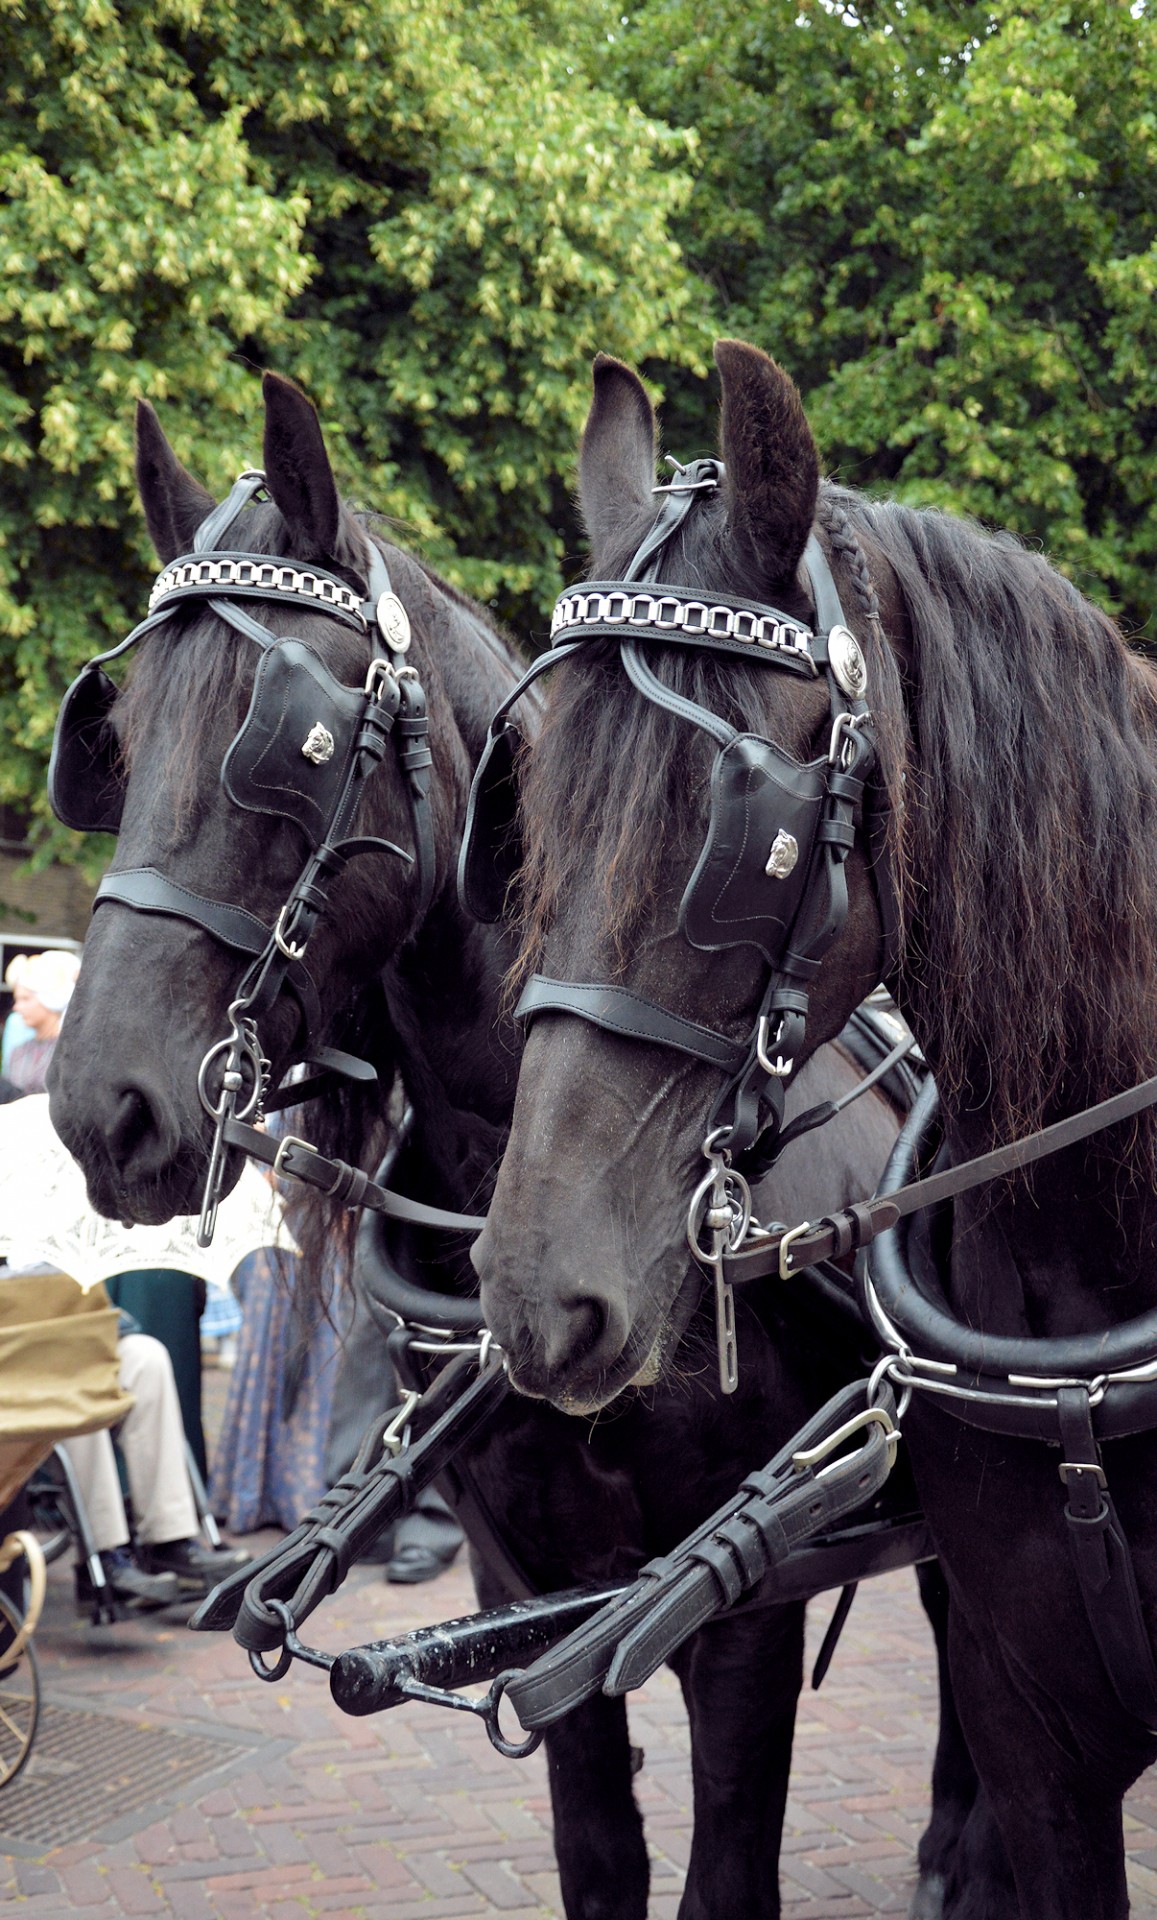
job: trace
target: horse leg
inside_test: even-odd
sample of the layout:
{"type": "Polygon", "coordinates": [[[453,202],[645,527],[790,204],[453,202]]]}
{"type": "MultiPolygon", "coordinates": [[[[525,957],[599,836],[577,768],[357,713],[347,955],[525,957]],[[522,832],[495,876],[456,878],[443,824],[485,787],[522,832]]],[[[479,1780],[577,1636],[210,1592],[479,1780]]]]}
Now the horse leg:
{"type": "Polygon", "coordinates": [[[938,1560],[921,1562],[916,1569],[922,1603],[933,1632],[936,1647],[939,1689],[939,1732],[933,1766],[931,1818],[918,1846],[919,1881],[910,1905],[909,1920],[942,1920],[945,1887],[952,1860],[977,1794],[978,1780],[960,1725],[948,1665],[948,1588],[938,1560]]]}
{"type": "Polygon", "coordinates": [[[796,1707],[803,1676],[803,1605],[792,1605],[737,1614],[698,1631],[676,1654],[671,1662],[681,1682],[690,1720],[694,1816],[691,1856],[678,1920],[780,1920],[778,1862],[789,1776],[796,1707]]]}
{"type": "MultiPolygon", "coordinates": [[[[649,1861],[632,1783],[632,1760],[625,1701],[596,1695],[549,1729],[545,1739],[553,1818],[553,1838],[566,1920],[646,1920],[649,1891],[649,1861]]],[[[486,1609],[506,1603],[513,1597],[472,1547],[471,1568],[479,1604],[486,1609]]]]}
{"type": "Polygon", "coordinates": [[[948,1653],[949,1591],[939,1560],[920,1563],[916,1569],[922,1602],[934,1634],[937,1655],[940,1711],[938,1741],[933,1765],[931,1818],[918,1846],[919,1879],[909,1910],[909,1920],[985,1920],[985,1915],[1017,1912],[1011,1871],[991,1806],[980,1784],[961,1726],[952,1685],[948,1653]]]}
{"type": "Polygon", "coordinates": [[[646,1920],[649,1886],[649,1865],[641,1817],[634,1797],[625,1700],[595,1696],[547,1730],[546,1743],[554,1826],[554,1843],[566,1920],[646,1920]]]}
{"type": "MultiPolygon", "coordinates": [[[[1125,1876],[1120,1791],[1090,1758],[1082,1756],[1051,1710],[1052,1703],[1028,1683],[1015,1661],[1003,1657],[993,1635],[975,1633],[961,1606],[952,1606],[949,1635],[952,1676],[961,1719],[983,1782],[975,1812],[990,1808],[1014,1871],[1002,1892],[994,1875],[985,1889],[976,1884],[964,1855],[955,1862],[945,1906],[947,1920],[1125,1920],[1129,1910],[1125,1876]]],[[[991,1855],[985,1850],[981,1877],[991,1869],[991,1855]]]]}

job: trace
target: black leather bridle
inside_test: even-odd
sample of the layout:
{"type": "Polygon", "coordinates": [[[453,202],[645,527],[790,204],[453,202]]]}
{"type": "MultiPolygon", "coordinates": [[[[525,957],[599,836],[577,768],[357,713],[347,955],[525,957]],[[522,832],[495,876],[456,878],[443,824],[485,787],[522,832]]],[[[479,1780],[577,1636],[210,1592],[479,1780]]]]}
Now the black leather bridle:
{"type": "MultiPolygon", "coordinates": [[[[462,899],[481,917],[496,917],[515,860],[495,796],[510,787],[515,748],[507,715],[538,674],[596,640],[616,640],[626,676],[646,700],[707,733],[719,747],[711,778],[712,810],[707,839],[682,901],[678,922],[691,944],[708,951],[753,944],[769,969],[751,1034],[745,1043],[692,1021],[621,985],[532,976],[515,1011],[520,1019],[562,1011],[633,1040],[670,1047],[721,1070],[726,1079],[709,1117],[703,1149],[709,1168],[691,1200],[687,1231],[691,1251],[715,1279],[721,1386],[730,1393],[737,1383],[733,1303],[722,1260],[741,1245],[752,1222],[749,1181],[767,1171],[786,1142],[815,1122],[809,1114],[783,1127],[785,1090],[805,1038],[810,984],[845,921],[849,904],[845,868],[877,757],[862,653],[848,626],[826,556],[814,534],[804,552],[816,614],[811,627],[770,606],[719,593],[706,597],[662,582],[663,554],[698,500],[722,483],[722,463],[706,458],[677,469],[656,519],[619,581],[591,583],[562,595],[554,614],[551,651],[534,663],[498,710],[474,781],[459,871],[462,899]],[[646,648],[657,644],[718,652],[827,682],[832,725],[825,756],[803,766],[762,735],[741,733],[717,714],[663,685],[647,662],[646,648]]],[[[894,962],[898,924],[879,832],[868,847],[885,933],[884,976],[894,962]]]]}
{"type": "Polygon", "coordinates": [[[154,584],[148,616],[116,647],[90,661],[67,691],[58,716],[49,773],[49,800],[61,822],[79,830],[118,831],[125,786],[109,715],[118,690],[102,669],[191,602],[202,603],[261,650],[248,715],[222,762],[221,782],[236,805],[296,820],[311,850],[272,928],[241,907],[197,894],[150,866],[108,873],[100,883],[93,911],[108,902],[186,920],[251,960],[229,1009],[231,1032],[207,1052],[198,1074],[198,1094],[216,1126],[197,1241],[211,1241],[229,1144],[240,1144],[234,1127],[309,1096],[329,1073],[372,1081],[375,1069],[335,1048],[310,1047],[321,1002],[304,962],[311,934],[325,909],[332,884],[353,856],[386,851],[416,866],[419,919],[433,896],[436,874],[429,786],[431,758],[425,692],[407,656],[411,637],[408,615],[392,587],[385,557],[368,537],[364,594],[324,569],[224,545],[240,516],[264,491],[264,473],[248,469],[195,533],[192,552],[168,563],[154,584]],[[327,614],[369,639],[371,655],[363,687],[350,688],[337,681],[313,649],[295,638],[278,638],[239,603],[250,600],[289,604],[327,614]],[[383,758],[392,739],[406,784],[413,823],[414,855],[382,838],[349,835],[367,779],[383,758]],[[300,1052],[322,1075],[267,1096],[269,1066],[259,1042],[257,1023],[287,989],[297,1002],[300,1052]]]}

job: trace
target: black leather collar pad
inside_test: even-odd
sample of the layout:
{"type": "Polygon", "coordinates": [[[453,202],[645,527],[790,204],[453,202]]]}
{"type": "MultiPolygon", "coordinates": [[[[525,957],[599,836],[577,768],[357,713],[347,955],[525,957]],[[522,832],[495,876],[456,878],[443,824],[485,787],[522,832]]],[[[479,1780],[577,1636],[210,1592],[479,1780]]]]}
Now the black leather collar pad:
{"type": "Polygon", "coordinates": [[[60,822],[76,831],[118,832],[123,808],[124,782],[119,763],[119,749],[108,717],[119,690],[99,665],[90,661],[70,685],[62,701],[55,729],[47,783],[49,803],[60,822]]]}
{"type": "Polygon", "coordinates": [[[286,638],[265,649],[257,665],[248,715],[222,762],[221,777],[226,793],[239,807],[296,821],[314,846],[325,837],[338,799],[364,707],[364,691],[338,682],[313,649],[299,639],[286,638]],[[304,750],[313,737],[315,753],[326,754],[327,744],[320,730],[328,736],[328,757],[318,760],[304,750]]]}
{"type": "Polygon", "coordinates": [[[718,752],[711,776],[711,813],[707,839],[681,902],[679,924],[691,945],[712,952],[739,945],[754,945],[773,966],[779,963],[809,878],[812,850],[826,792],[827,761],[800,765],[773,743],[757,735],[742,734],[718,752]],[[773,845],[782,850],[782,864],[793,858],[790,871],[780,878],[766,872],[773,845]]]}

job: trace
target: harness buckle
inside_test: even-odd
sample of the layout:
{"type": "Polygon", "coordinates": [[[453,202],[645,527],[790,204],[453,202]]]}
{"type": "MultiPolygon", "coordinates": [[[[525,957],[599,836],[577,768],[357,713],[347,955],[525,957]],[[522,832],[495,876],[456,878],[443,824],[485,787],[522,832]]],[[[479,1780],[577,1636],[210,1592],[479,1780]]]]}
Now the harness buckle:
{"type": "MultiPolygon", "coordinates": [[[[901,1434],[885,1407],[872,1405],[851,1418],[825,1439],[812,1448],[800,1450],[792,1455],[792,1465],[799,1470],[812,1467],[826,1459],[849,1438],[873,1425],[882,1426],[889,1451],[889,1466],[893,1465],[901,1434]]],[[[841,1461],[821,1469],[817,1479],[836,1470],[845,1463],[841,1461]]]]}
{"type": "Polygon", "coordinates": [[[299,944],[295,944],[286,937],[284,930],[284,923],[292,908],[292,903],[287,902],[280,910],[273,932],[273,939],[278,950],[287,958],[293,961],[301,961],[307,949],[308,939],[304,940],[299,944]]]}
{"type": "Polygon", "coordinates": [[[1101,1491],[1107,1491],[1107,1478],[1102,1466],[1093,1462],[1073,1462],[1063,1461],[1059,1464],[1058,1472],[1063,1484],[1071,1491],[1070,1483],[1068,1478],[1070,1474],[1076,1475],[1078,1486],[1085,1475],[1093,1476],[1101,1491]]]}
{"type": "Polygon", "coordinates": [[[795,1241],[811,1230],[811,1223],[806,1221],[784,1233],[780,1239],[778,1251],[779,1265],[779,1277],[784,1281],[795,1277],[797,1270],[790,1266],[789,1261],[790,1250],[795,1241]]]}
{"type": "Polygon", "coordinates": [[[392,681],[396,684],[397,671],[388,659],[380,655],[375,655],[370,661],[365,680],[363,691],[368,698],[381,699],[384,683],[392,681]]]}
{"type": "Polygon", "coordinates": [[[854,763],[857,745],[852,737],[871,720],[871,715],[867,712],[856,714],[841,711],[834,719],[829,743],[828,760],[830,767],[840,766],[846,772],[854,763]]]}
{"type": "MultiPolygon", "coordinates": [[[[756,1049],[758,1063],[770,1078],[788,1079],[794,1069],[794,1058],[784,1058],[780,1052],[776,1054],[774,1061],[769,1057],[768,1048],[770,1029],[770,1016],[764,1013],[759,1019],[757,1028],[756,1049]]],[[[781,1042],[785,1023],[782,1016],[778,1022],[773,1043],[777,1048],[781,1042]]]]}
{"type": "Polygon", "coordinates": [[[397,1458],[410,1444],[411,1417],[414,1409],[420,1401],[421,1395],[412,1389],[403,1389],[402,1402],[382,1434],[381,1450],[392,1458],[397,1458]]]}
{"type": "Polygon", "coordinates": [[[297,1178],[290,1169],[285,1168],[284,1161],[288,1150],[294,1147],[300,1147],[311,1153],[316,1153],[317,1149],[308,1141],[298,1136],[286,1135],[279,1142],[271,1168],[271,1177],[276,1178],[297,1178]]]}

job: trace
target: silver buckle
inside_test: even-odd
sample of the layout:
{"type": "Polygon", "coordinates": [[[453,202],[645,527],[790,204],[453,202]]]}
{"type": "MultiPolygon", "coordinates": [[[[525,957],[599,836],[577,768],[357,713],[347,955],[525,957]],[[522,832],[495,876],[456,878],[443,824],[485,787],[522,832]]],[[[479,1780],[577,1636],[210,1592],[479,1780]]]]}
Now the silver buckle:
{"type": "Polygon", "coordinates": [[[271,1178],[300,1178],[284,1165],[285,1155],[291,1147],[300,1147],[311,1153],[316,1153],[317,1149],[309,1141],[297,1136],[287,1135],[280,1140],[271,1168],[271,1178]]]}
{"type": "MultiPolygon", "coordinates": [[[[878,1406],[870,1406],[850,1419],[815,1447],[792,1454],[792,1465],[799,1469],[809,1468],[826,1459],[849,1438],[873,1425],[881,1425],[890,1454],[889,1467],[893,1464],[901,1434],[886,1409],[878,1406]]],[[[822,1478],[827,1474],[837,1470],[845,1462],[833,1462],[829,1467],[821,1469],[815,1478],[822,1478]]]]}
{"type": "MultiPolygon", "coordinates": [[[[770,1016],[762,1015],[759,1020],[757,1030],[756,1049],[758,1063],[769,1077],[784,1079],[788,1078],[794,1070],[794,1058],[785,1059],[781,1053],[777,1053],[773,1062],[767,1051],[770,1032],[770,1016]]],[[[778,1045],[783,1029],[784,1022],[781,1018],[777,1026],[774,1043],[778,1045]]]]}
{"type": "Polygon", "coordinates": [[[286,916],[290,909],[288,902],[280,911],[273,932],[274,941],[279,951],[290,960],[297,961],[302,959],[307,949],[308,940],[302,941],[299,946],[286,939],[283,928],[286,916]]]}
{"type": "Polygon", "coordinates": [[[779,1277],[785,1281],[795,1277],[797,1270],[788,1264],[788,1256],[791,1248],[795,1241],[811,1230],[811,1223],[806,1221],[782,1235],[778,1247],[779,1269],[779,1277]]]}

